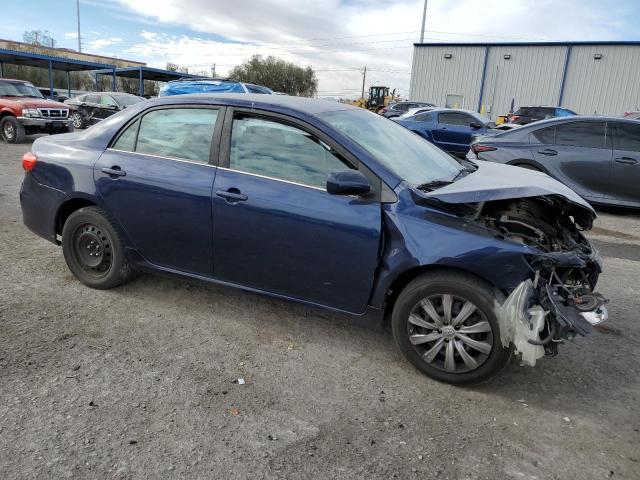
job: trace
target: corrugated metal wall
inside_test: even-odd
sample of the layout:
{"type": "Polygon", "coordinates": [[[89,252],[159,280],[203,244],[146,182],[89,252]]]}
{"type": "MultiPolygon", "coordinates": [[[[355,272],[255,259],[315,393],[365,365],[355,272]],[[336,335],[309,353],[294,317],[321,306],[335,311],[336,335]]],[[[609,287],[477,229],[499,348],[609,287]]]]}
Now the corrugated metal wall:
{"type": "Polygon", "coordinates": [[[487,113],[493,118],[498,115],[508,112],[513,98],[516,107],[530,105],[557,105],[566,53],[566,47],[520,47],[501,46],[490,48],[482,105],[487,113]],[[505,55],[511,56],[505,60],[505,55]]]}
{"type": "Polygon", "coordinates": [[[431,102],[441,106],[445,105],[447,94],[463,96],[462,108],[475,110],[478,102],[485,51],[485,47],[461,47],[436,46],[426,48],[414,47],[414,54],[410,90],[410,100],[431,102]],[[444,54],[452,54],[452,59],[445,59],[444,54]]]}
{"type": "MultiPolygon", "coordinates": [[[[481,109],[492,118],[508,112],[513,98],[516,107],[531,105],[558,106],[567,53],[571,49],[566,75],[562,106],[583,114],[592,114],[620,116],[625,111],[640,110],[640,45],[521,45],[494,45],[489,46],[481,109]],[[602,54],[602,59],[595,61],[594,54],[602,54]]],[[[439,45],[416,46],[414,50],[410,95],[411,100],[430,101],[444,107],[448,95],[460,95],[464,97],[462,108],[477,110],[478,106],[486,46],[482,45],[439,45]],[[445,54],[452,54],[452,59],[445,59],[445,54]]]]}
{"type": "Polygon", "coordinates": [[[582,114],[592,114],[621,116],[625,111],[640,110],[640,46],[573,46],[567,74],[563,105],[582,114]],[[594,54],[601,54],[602,58],[598,60],[594,59],[594,54]]]}

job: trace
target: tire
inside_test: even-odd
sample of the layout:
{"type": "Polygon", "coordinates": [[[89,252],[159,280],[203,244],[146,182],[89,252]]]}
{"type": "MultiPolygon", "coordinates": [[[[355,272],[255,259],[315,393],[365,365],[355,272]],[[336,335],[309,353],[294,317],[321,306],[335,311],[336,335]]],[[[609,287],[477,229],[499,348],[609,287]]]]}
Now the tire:
{"type": "Polygon", "coordinates": [[[24,127],[15,117],[11,116],[5,116],[0,123],[0,134],[5,142],[11,144],[15,144],[24,142],[25,136],[25,131],[24,127]]]}
{"type": "Polygon", "coordinates": [[[415,279],[406,286],[397,299],[392,314],[392,329],[395,340],[401,352],[415,367],[428,376],[436,380],[456,385],[475,385],[486,382],[497,376],[510,361],[512,349],[502,347],[495,305],[504,301],[504,296],[485,282],[471,275],[453,271],[443,271],[425,274],[415,279]],[[467,317],[458,317],[467,301],[476,307],[467,317]],[[447,325],[444,311],[446,305],[450,305],[450,318],[447,325]],[[457,328],[452,325],[458,319],[462,320],[457,328]],[[422,303],[426,298],[434,308],[422,303]],[[439,318],[440,322],[435,321],[434,317],[439,318]]]}
{"type": "Polygon", "coordinates": [[[83,129],[87,126],[85,121],[81,114],[77,111],[75,111],[71,113],[70,118],[72,122],[73,127],[76,129],[83,129]]]}
{"type": "Polygon", "coordinates": [[[131,277],[133,270],[126,257],[122,241],[114,225],[99,207],[86,207],[73,212],[65,222],[62,232],[62,247],[65,260],[70,270],[83,284],[96,289],[109,289],[117,286],[125,282],[131,277]]]}

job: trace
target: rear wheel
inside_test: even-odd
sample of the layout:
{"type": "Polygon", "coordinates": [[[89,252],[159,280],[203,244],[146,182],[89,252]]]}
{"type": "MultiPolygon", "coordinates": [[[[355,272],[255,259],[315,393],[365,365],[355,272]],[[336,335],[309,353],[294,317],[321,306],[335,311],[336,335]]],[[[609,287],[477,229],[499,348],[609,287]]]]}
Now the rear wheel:
{"type": "Polygon", "coordinates": [[[4,117],[0,123],[0,134],[5,142],[12,144],[20,143],[24,142],[25,132],[24,126],[14,117],[12,116],[4,117]]]}
{"type": "Polygon", "coordinates": [[[392,316],[392,328],[395,339],[404,356],[423,373],[437,380],[453,384],[471,385],[488,381],[499,373],[508,363],[511,357],[511,349],[502,347],[495,305],[503,300],[503,296],[484,282],[470,275],[452,271],[428,273],[416,279],[406,286],[397,299],[392,316]]]}
{"type": "Polygon", "coordinates": [[[62,235],[62,245],[64,257],[69,268],[72,272],[83,284],[96,289],[106,289],[115,287],[125,282],[131,275],[132,269],[125,256],[123,245],[119,236],[114,226],[101,209],[94,207],[86,207],[73,212],[64,224],[62,235]]]}

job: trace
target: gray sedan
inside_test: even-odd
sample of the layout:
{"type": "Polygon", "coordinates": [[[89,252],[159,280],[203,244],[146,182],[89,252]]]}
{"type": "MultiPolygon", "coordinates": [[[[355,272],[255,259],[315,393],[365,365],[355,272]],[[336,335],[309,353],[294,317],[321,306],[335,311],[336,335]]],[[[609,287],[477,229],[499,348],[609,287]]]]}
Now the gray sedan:
{"type": "Polygon", "coordinates": [[[591,203],[635,207],[640,207],[640,122],[612,117],[570,117],[539,121],[520,128],[489,137],[477,137],[466,157],[471,160],[477,159],[514,165],[544,172],[568,186],[591,203]]]}

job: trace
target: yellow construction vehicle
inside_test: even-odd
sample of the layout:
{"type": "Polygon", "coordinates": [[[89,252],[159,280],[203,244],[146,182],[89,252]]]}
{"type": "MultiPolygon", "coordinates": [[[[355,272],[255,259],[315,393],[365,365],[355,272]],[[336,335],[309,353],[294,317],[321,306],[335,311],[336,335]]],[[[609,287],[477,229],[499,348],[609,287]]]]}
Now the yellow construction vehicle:
{"type": "Polygon", "coordinates": [[[376,112],[389,105],[389,103],[397,98],[395,94],[395,88],[390,94],[389,87],[381,86],[371,86],[369,89],[369,93],[368,98],[361,97],[350,104],[376,112]]]}

